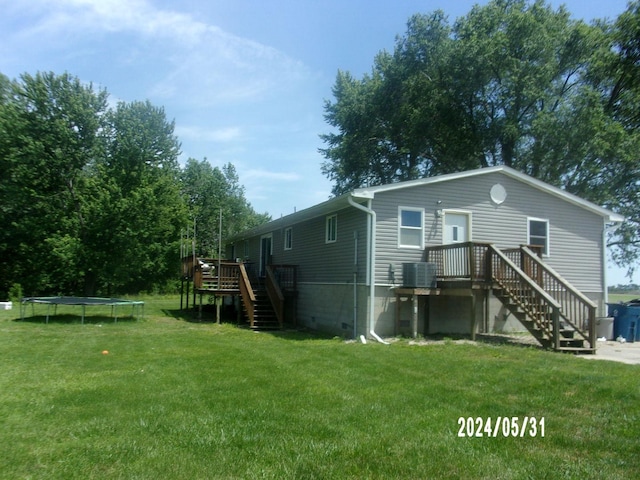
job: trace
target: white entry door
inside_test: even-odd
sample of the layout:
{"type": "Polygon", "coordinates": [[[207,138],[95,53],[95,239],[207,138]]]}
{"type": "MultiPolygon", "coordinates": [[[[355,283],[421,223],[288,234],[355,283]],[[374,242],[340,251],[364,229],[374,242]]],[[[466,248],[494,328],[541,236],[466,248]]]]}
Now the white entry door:
{"type": "Polygon", "coordinates": [[[466,213],[462,213],[446,212],[445,210],[444,218],[443,244],[447,244],[468,242],[470,238],[469,232],[470,228],[470,215],[466,213]]]}
{"type": "MultiPolygon", "coordinates": [[[[443,244],[447,245],[468,242],[470,241],[471,217],[469,213],[459,212],[449,212],[445,211],[443,221],[443,244]]],[[[466,277],[470,275],[470,271],[468,250],[460,248],[445,251],[444,259],[444,276],[462,277],[466,277]]]]}

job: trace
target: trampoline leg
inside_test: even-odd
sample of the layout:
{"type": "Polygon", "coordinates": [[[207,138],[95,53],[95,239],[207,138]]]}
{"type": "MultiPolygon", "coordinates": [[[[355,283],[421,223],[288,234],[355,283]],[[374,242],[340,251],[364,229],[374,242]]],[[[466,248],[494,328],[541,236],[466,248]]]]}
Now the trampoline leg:
{"type": "Polygon", "coordinates": [[[84,324],[85,312],[85,305],[82,305],[82,313],[81,324],[84,324]]]}
{"type": "Polygon", "coordinates": [[[46,323],[47,325],[49,320],[50,305],[49,303],[47,306],[46,323]]]}

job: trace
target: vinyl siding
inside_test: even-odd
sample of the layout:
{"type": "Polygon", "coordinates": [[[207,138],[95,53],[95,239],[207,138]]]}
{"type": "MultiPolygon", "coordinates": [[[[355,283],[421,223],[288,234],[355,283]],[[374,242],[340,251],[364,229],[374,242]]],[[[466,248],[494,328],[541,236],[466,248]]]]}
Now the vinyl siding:
{"type": "Polygon", "coordinates": [[[395,272],[396,284],[401,283],[402,263],[423,261],[423,251],[398,247],[398,206],[425,208],[425,246],[442,244],[442,218],[436,217],[436,209],[470,211],[472,215],[471,240],[494,243],[499,247],[514,247],[528,243],[527,232],[528,217],[532,217],[549,220],[550,252],[544,260],[575,286],[583,291],[602,292],[602,239],[603,221],[602,217],[498,172],[458,179],[446,182],[376,193],[372,204],[377,213],[376,274],[376,284],[394,284],[389,272],[395,272]],[[498,182],[506,189],[507,198],[500,206],[491,201],[489,191],[498,182]]]}
{"type": "MultiPolygon", "coordinates": [[[[358,265],[357,282],[366,282],[367,253],[366,249],[367,215],[353,208],[344,208],[328,215],[337,214],[337,238],[335,242],[325,243],[326,215],[297,223],[285,224],[271,231],[273,240],[272,247],[272,264],[298,265],[298,281],[302,283],[353,283],[355,241],[353,232],[357,232],[358,265]],[[284,235],[287,228],[292,228],[292,249],[284,250],[284,235]]],[[[249,238],[249,262],[259,263],[261,235],[249,238]]],[[[242,251],[242,239],[236,241],[238,251],[242,251]]]]}

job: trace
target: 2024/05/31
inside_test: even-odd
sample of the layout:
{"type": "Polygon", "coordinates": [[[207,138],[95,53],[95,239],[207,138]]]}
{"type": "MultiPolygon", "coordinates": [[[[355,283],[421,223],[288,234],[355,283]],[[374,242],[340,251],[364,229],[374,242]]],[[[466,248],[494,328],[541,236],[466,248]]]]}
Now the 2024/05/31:
{"type": "Polygon", "coordinates": [[[499,436],[517,438],[545,436],[545,417],[538,418],[534,417],[505,417],[499,416],[494,419],[490,417],[485,418],[481,417],[459,417],[457,423],[459,427],[457,437],[474,437],[479,438],[486,437],[495,438],[499,436]]]}

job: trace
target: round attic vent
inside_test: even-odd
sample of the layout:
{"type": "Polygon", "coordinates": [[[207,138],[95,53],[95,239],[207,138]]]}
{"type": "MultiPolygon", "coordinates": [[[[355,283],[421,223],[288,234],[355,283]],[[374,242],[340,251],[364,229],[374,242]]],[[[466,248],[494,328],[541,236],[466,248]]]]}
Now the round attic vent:
{"type": "Polygon", "coordinates": [[[503,204],[506,199],[507,195],[506,190],[501,184],[497,183],[491,188],[490,192],[491,200],[497,205],[503,204]]]}

